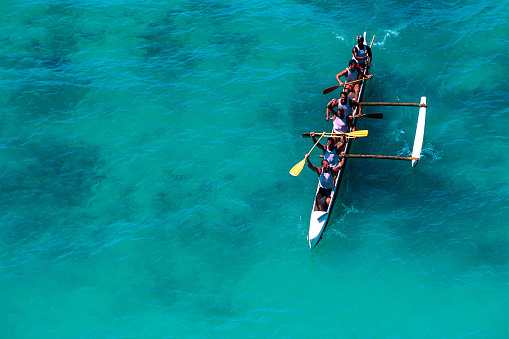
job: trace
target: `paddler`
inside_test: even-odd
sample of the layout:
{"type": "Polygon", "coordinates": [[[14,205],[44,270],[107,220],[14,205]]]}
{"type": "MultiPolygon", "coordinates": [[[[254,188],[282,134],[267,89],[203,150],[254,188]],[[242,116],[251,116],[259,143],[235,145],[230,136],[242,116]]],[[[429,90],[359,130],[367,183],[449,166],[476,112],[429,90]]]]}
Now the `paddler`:
{"type": "Polygon", "coordinates": [[[330,197],[332,190],[334,186],[334,174],[343,166],[345,157],[340,156],[340,160],[338,165],[334,167],[330,167],[330,163],[326,160],[322,160],[321,167],[317,167],[312,164],[309,159],[309,153],[305,156],[308,167],[318,174],[319,180],[319,187],[318,191],[316,195],[315,205],[315,209],[319,211],[326,211],[330,203],[331,197],[330,197]]]}
{"type": "Polygon", "coordinates": [[[352,99],[348,99],[346,92],[342,92],[339,99],[333,99],[327,104],[326,113],[326,120],[329,120],[332,113],[334,121],[333,131],[336,133],[341,132],[354,131],[355,129],[352,118],[353,110],[355,107],[359,107],[358,114],[361,114],[360,104],[356,101],[352,99]],[[339,118],[341,120],[336,120],[339,118]]]}
{"type": "Polygon", "coordinates": [[[328,161],[330,166],[334,167],[339,164],[339,157],[343,150],[346,145],[344,141],[345,137],[341,137],[341,141],[338,137],[339,143],[335,138],[329,137],[327,140],[327,145],[319,144],[315,137],[315,132],[310,132],[311,139],[313,143],[317,145],[317,147],[321,149],[324,155],[324,159],[328,161]]]}
{"type": "Polygon", "coordinates": [[[348,131],[353,129],[353,122],[351,114],[347,116],[344,112],[344,110],[342,107],[338,107],[336,111],[333,111],[334,114],[333,119],[333,133],[347,133],[348,131]]]}
{"type": "Polygon", "coordinates": [[[352,52],[353,56],[352,60],[355,60],[358,65],[359,65],[363,72],[370,68],[372,57],[371,47],[364,44],[364,37],[360,34],[357,38],[358,44],[353,46],[352,52]]]}
{"type": "MultiPolygon", "coordinates": [[[[349,60],[349,66],[335,76],[340,86],[343,86],[343,82],[341,81],[340,77],[344,76],[346,77],[345,84],[359,79],[367,78],[371,78],[374,76],[371,74],[367,76],[359,66],[355,60],[349,60]]],[[[351,84],[344,85],[344,92],[348,93],[354,91],[355,91],[355,101],[358,101],[360,86],[361,80],[351,84]]]]}

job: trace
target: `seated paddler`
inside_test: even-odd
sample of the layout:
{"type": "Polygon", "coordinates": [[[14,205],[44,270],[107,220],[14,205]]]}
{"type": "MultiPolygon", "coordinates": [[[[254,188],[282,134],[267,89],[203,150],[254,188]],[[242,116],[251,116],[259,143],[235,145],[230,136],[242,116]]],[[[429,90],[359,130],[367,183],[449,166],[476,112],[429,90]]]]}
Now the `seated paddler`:
{"type": "Polygon", "coordinates": [[[343,166],[344,162],[344,157],[340,156],[339,162],[337,166],[331,167],[327,160],[322,160],[321,167],[314,166],[309,159],[309,155],[306,155],[306,161],[309,168],[318,174],[319,180],[319,188],[316,196],[315,205],[315,210],[322,211],[326,211],[330,203],[331,197],[331,193],[334,186],[335,173],[343,166]]]}

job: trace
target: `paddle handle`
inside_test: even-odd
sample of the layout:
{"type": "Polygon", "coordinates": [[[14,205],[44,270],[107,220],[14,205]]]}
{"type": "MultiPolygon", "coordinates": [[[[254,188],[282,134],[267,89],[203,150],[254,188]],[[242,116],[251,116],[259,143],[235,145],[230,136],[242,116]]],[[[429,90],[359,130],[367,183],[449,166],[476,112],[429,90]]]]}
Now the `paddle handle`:
{"type": "Polygon", "coordinates": [[[323,132],[318,140],[307,154],[309,156],[315,147],[317,146],[319,142],[323,137],[323,136],[327,133],[323,132]]]}
{"type": "Polygon", "coordinates": [[[341,85],[339,85],[339,87],[354,83],[360,81],[368,79],[367,76],[366,78],[358,79],[350,82],[344,83],[341,85]]]}
{"type": "Polygon", "coordinates": [[[339,88],[340,87],[353,83],[364,80],[369,79],[367,78],[362,78],[364,79],[359,79],[354,81],[348,82],[341,85],[339,85],[333,86],[323,90],[323,95],[324,95],[333,91],[339,88]]]}
{"type": "MultiPolygon", "coordinates": [[[[370,46],[370,50],[371,50],[375,37],[375,35],[374,35],[371,42],[370,46]]],[[[371,62],[371,56],[370,58],[370,64],[371,62]]],[[[366,66],[367,64],[367,58],[366,60],[366,66]]]]}

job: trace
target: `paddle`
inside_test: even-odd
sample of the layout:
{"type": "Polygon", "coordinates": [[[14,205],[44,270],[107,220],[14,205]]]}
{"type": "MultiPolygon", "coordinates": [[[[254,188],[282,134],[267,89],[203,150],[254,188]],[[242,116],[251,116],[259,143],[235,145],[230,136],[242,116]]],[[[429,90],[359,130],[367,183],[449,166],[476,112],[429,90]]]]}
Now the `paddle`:
{"type": "Polygon", "coordinates": [[[291,169],[289,173],[293,176],[298,176],[302,170],[306,161],[307,156],[309,156],[314,148],[315,148],[321,139],[325,134],[325,131],[320,137],[318,140],[311,149],[306,155],[303,160],[298,163],[291,169]]]}
{"type": "MultiPolygon", "coordinates": [[[[368,130],[358,130],[360,131],[356,131],[347,133],[315,133],[315,136],[336,137],[344,136],[351,137],[366,137],[368,134],[368,130]]],[[[302,133],[302,136],[306,138],[307,137],[311,137],[310,133],[302,133]]]]}
{"type": "MultiPolygon", "coordinates": [[[[374,35],[371,42],[370,47],[371,50],[375,37],[375,35],[374,35]]],[[[367,58],[366,60],[366,67],[369,69],[370,68],[367,62],[367,58]]],[[[371,61],[370,62],[371,64],[371,61]]]]}
{"type": "Polygon", "coordinates": [[[381,113],[368,113],[370,114],[355,115],[353,116],[354,118],[363,117],[378,119],[383,119],[383,114],[381,113]]]}
{"type": "Polygon", "coordinates": [[[339,85],[333,86],[323,90],[323,95],[324,95],[333,91],[340,87],[342,87],[349,84],[364,80],[369,79],[367,78],[362,78],[364,79],[359,79],[354,81],[348,82],[341,85],[339,85]]]}

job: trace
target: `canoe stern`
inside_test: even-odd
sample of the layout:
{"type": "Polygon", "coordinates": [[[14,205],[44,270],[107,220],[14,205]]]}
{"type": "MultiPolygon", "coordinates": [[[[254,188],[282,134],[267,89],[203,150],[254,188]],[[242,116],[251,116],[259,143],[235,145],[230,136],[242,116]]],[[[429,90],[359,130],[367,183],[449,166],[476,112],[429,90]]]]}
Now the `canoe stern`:
{"type": "Polygon", "coordinates": [[[329,216],[329,212],[317,211],[312,211],[310,220],[310,224],[309,229],[308,238],[310,249],[314,247],[318,242],[322,234],[326,224],[329,216]]]}

